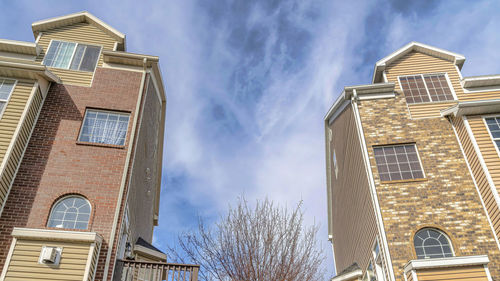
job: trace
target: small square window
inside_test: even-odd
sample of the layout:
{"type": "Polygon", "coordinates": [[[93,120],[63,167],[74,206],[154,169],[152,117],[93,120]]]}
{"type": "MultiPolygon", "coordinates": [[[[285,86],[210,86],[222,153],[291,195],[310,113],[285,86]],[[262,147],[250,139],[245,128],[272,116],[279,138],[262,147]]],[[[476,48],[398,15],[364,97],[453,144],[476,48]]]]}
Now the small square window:
{"type": "Polygon", "coordinates": [[[423,173],[415,145],[416,144],[405,144],[403,145],[395,145],[374,147],[375,158],[381,181],[386,181],[403,180],[424,178],[423,173]]]}
{"type": "Polygon", "coordinates": [[[86,142],[106,144],[117,145],[124,145],[126,137],[129,118],[129,114],[97,110],[90,110],[89,108],[86,112],[83,124],[80,132],[79,141],[86,142]]]}

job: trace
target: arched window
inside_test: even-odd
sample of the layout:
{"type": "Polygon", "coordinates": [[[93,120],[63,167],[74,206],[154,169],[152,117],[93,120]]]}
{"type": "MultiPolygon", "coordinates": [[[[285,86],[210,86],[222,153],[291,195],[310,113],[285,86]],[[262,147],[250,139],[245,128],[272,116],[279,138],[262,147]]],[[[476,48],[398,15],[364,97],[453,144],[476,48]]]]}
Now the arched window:
{"type": "Polygon", "coordinates": [[[437,258],[451,257],[454,256],[452,246],[450,240],[446,234],[436,229],[430,228],[425,228],[420,230],[415,234],[414,241],[415,250],[417,255],[418,259],[437,258]]]}
{"type": "Polygon", "coordinates": [[[64,228],[73,229],[87,229],[91,211],[91,206],[89,202],[81,196],[68,196],[61,199],[53,206],[48,222],[48,227],[64,228]]]}

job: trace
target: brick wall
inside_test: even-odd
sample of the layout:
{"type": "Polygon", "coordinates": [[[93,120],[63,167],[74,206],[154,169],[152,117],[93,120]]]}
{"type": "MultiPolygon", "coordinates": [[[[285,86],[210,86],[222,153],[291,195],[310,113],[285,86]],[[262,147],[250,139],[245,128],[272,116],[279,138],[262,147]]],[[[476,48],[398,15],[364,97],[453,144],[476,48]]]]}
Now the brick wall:
{"type": "Polygon", "coordinates": [[[106,256],[113,219],[124,167],[132,124],[141,80],[141,73],[126,71],[97,68],[92,87],[83,87],[64,85],[52,85],[50,89],[12,188],[0,221],[0,266],[3,266],[11,241],[10,233],[13,227],[45,228],[52,204],[63,195],[71,193],[83,195],[92,203],[92,216],[90,220],[88,231],[99,232],[104,238],[97,271],[96,280],[101,280],[106,256]],[[124,148],[83,145],[76,143],[85,112],[87,107],[131,112],[126,144],[124,148]]]}
{"type": "Polygon", "coordinates": [[[395,99],[389,99],[362,101],[359,107],[373,173],[394,269],[397,280],[403,280],[403,267],[409,260],[417,258],[413,246],[413,236],[418,229],[427,226],[437,227],[449,234],[453,244],[456,256],[487,254],[491,261],[489,267],[494,280],[500,278],[499,262],[500,254],[475,187],[450,123],[444,118],[423,119],[415,120],[410,119],[406,102],[399,90],[395,99]],[[373,152],[373,145],[404,143],[415,142],[417,146],[427,180],[419,182],[381,184],[377,170],[373,152]]]}

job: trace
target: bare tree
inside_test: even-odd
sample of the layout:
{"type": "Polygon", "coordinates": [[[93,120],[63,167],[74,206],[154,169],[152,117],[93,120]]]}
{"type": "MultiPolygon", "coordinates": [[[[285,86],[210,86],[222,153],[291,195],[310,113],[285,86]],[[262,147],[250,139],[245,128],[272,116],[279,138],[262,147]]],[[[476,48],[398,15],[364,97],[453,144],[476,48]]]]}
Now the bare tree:
{"type": "Polygon", "coordinates": [[[179,236],[179,249],[170,248],[170,257],[180,262],[189,262],[201,265],[200,277],[208,281],[214,280],[229,281],[292,281],[323,280],[324,271],[320,268],[324,258],[322,250],[318,247],[316,237],[318,229],[316,225],[306,228],[302,227],[303,219],[303,214],[301,210],[301,203],[291,212],[285,208],[278,207],[268,200],[261,202],[257,201],[255,208],[251,208],[244,199],[240,199],[235,209],[230,207],[228,214],[212,227],[208,227],[200,217],[197,231],[185,233],[179,236]]]}

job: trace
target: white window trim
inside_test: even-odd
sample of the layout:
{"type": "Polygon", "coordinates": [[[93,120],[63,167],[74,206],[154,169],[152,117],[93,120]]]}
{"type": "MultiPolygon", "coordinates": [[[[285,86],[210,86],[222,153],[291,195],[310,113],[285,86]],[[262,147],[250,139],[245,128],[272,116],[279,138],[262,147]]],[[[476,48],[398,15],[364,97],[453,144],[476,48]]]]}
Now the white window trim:
{"type": "MultiPolygon", "coordinates": [[[[487,118],[500,118],[500,115],[498,114],[494,114],[492,115],[485,115],[481,116],[483,120],[483,122],[490,137],[492,143],[496,150],[499,157],[500,157],[500,150],[495,142],[495,139],[491,133],[491,132],[487,124],[486,119],[487,118]]],[[[500,139],[500,138],[498,139],[499,141],[500,139]]]]}
{"type": "MultiPolygon", "coordinates": [[[[420,74],[404,75],[398,76],[399,87],[400,89],[403,93],[404,95],[404,92],[400,78],[407,77],[417,76],[421,76],[423,80],[426,91],[429,98],[429,102],[408,103],[406,104],[411,105],[418,104],[439,103],[447,103],[455,101],[459,100],[458,99],[455,91],[450,80],[447,72],[439,72],[435,73],[424,73],[420,74]],[[449,88],[451,92],[454,99],[453,100],[439,101],[433,101],[424,78],[424,75],[444,75],[446,79],[449,88]]],[[[406,100],[406,95],[405,98],[406,100]]]]}
{"type": "Polygon", "coordinates": [[[9,96],[7,100],[4,100],[0,99],[0,102],[5,102],[5,106],[4,107],[0,112],[0,121],[3,117],[3,115],[6,110],[7,107],[11,99],[15,89],[18,83],[18,81],[19,80],[6,77],[0,77],[0,80],[5,80],[3,79],[9,80],[13,80],[14,82],[13,86],[10,93],[9,92],[9,96]]]}
{"type": "MultiPolygon", "coordinates": [[[[90,206],[89,219],[87,223],[87,228],[78,230],[88,230],[90,225],[90,221],[92,217],[92,212],[93,210],[92,205],[88,199],[80,195],[74,194],[70,194],[66,195],[57,200],[51,207],[48,219],[46,223],[47,228],[51,219],[54,208],[56,206],[62,201],[69,198],[74,197],[84,199],[89,205],[90,206]]],[[[55,227],[50,227],[53,228],[57,228],[55,227]]],[[[71,229],[75,229],[77,228],[73,228],[71,229]]]]}
{"type": "MultiPolygon", "coordinates": [[[[94,73],[98,65],[103,49],[103,45],[93,44],[81,43],[62,40],[56,39],[51,39],[51,40],[48,47],[43,59],[42,64],[45,65],[46,55],[48,51],[51,47],[54,40],[55,41],[69,43],[75,43],[76,45],[72,55],[70,61],[68,68],[55,67],[51,66],[47,66],[47,67],[59,69],[89,73],[90,72],[94,73]],[[75,54],[77,49],[78,45],[82,45],[98,47],[100,48],[99,54],[97,58],[96,64],[93,70],[91,71],[84,71],[77,69],[72,69],[70,68],[75,54]]],[[[81,62],[80,61],[79,68],[81,64],[81,62]]]]}
{"type": "Polygon", "coordinates": [[[131,114],[130,112],[120,111],[106,110],[91,108],[86,108],[84,118],[81,124],[80,129],[77,140],[79,142],[86,143],[90,143],[100,145],[114,145],[112,144],[101,143],[82,141],[80,140],[82,133],[84,124],[87,117],[87,113],[90,109],[90,111],[94,111],[108,113],[120,115],[128,115],[129,118],[127,126],[127,130],[125,136],[123,145],[117,145],[118,147],[125,146],[126,146],[127,142],[128,130],[129,125],[130,127],[130,118],[131,114]]]}
{"type": "MultiPolygon", "coordinates": [[[[407,145],[414,145],[416,152],[423,176],[422,178],[412,179],[393,180],[385,181],[382,182],[386,183],[384,182],[401,181],[410,181],[415,180],[426,179],[427,178],[422,161],[421,159],[419,150],[416,143],[413,143],[409,142],[411,143],[401,143],[389,144],[372,146],[372,149],[382,147],[398,146],[407,145]]],[[[380,180],[380,173],[378,170],[378,166],[376,162],[377,170],[378,174],[379,172],[379,181],[381,181],[383,180],[380,180]]]]}

